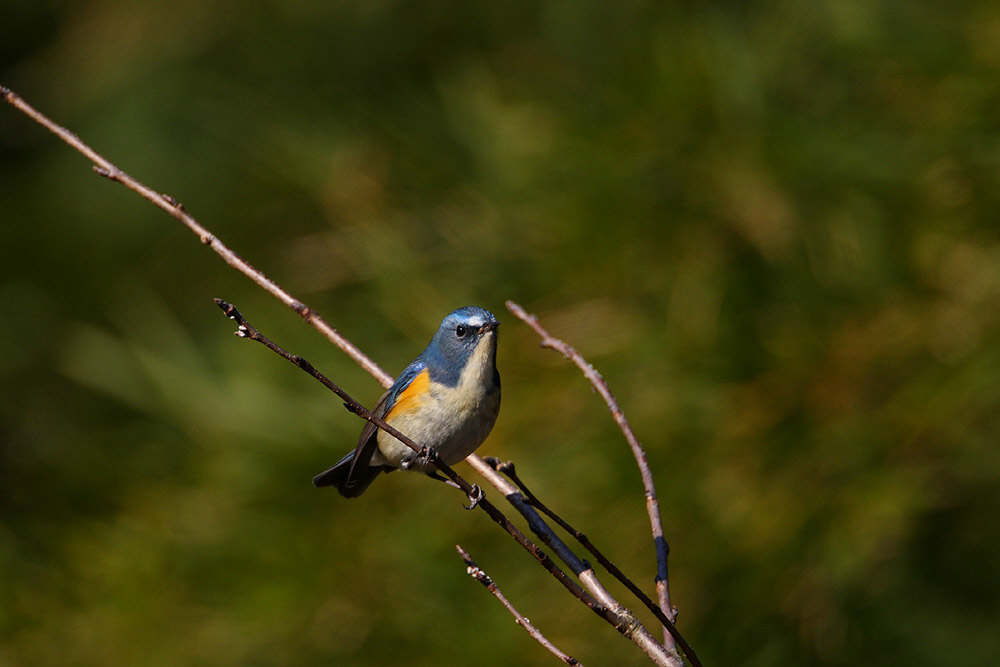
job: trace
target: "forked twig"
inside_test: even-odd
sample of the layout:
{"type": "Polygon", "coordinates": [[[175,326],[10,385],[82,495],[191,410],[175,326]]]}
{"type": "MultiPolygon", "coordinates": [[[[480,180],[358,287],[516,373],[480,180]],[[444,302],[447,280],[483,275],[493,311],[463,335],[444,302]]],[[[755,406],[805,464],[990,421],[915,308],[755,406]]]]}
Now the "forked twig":
{"type": "MultiPolygon", "coordinates": [[[[603,398],[630,447],[640,472],[645,492],[646,503],[657,559],[656,586],[661,610],[672,622],[676,621],[677,611],[671,604],[669,591],[668,566],[669,545],[664,536],[654,481],[645,452],[635,435],[605,380],[571,345],[552,336],[540,324],[535,316],[527,313],[519,304],[509,300],[505,303],[509,311],[534,330],[542,339],[541,345],[559,352],[577,366],[603,398]]],[[[669,626],[665,626],[664,641],[666,645],[672,644],[674,638],[669,626]]]]}
{"type": "Polygon", "coordinates": [[[696,654],[677,629],[672,619],[667,618],[658,606],[628,577],[595,546],[585,534],[579,531],[539,500],[520,478],[517,474],[515,465],[511,462],[502,462],[492,456],[484,459],[498,471],[507,476],[519,489],[529,503],[551,519],[581,543],[598,561],[604,568],[630,590],[657,618],[677,643],[694,667],[702,667],[696,654]]]}
{"type": "Polygon", "coordinates": [[[507,610],[514,618],[516,623],[522,627],[540,644],[564,663],[570,665],[582,665],[579,661],[562,651],[549,640],[525,617],[515,608],[499,589],[493,579],[473,561],[470,555],[461,546],[456,544],[456,549],[460,556],[467,566],[467,573],[486,588],[507,610]]]}
{"type": "MultiPolygon", "coordinates": [[[[607,590],[600,581],[590,564],[576,557],[572,552],[545,522],[517,487],[493,468],[488,462],[476,455],[472,455],[465,460],[471,466],[494,487],[502,492],[507,500],[524,516],[533,532],[561,558],[572,558],[566,561],[587,590],[599,601],[617,610],[626,617],[635,618],[633,614],[622,606],[607,590]]],[[[657,642],[657,647],[666,650],[671,665],[681,665],[683,662],[676,647],[672,645],[669,648],[657,642]]],[[[654,604],[652,610],[662,624],[666,617],[654,604]]],[[[694,667],[700,667],[697,656],[692,652],[689,659],[694,667]]],[[[643,641],[657,641],[647,632],[639,637],[643,641]]],[[[649,655],[653,649],[640,645],[649,655]]]]}

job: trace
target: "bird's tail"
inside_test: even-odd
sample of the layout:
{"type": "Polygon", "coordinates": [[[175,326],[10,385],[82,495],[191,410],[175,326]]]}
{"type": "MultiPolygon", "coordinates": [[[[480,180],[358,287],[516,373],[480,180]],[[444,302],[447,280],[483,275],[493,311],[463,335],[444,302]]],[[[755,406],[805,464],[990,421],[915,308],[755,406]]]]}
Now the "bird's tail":
{"type": "Polygon", "coordinates": [[[385,468],[384,466],[372,466],[359,464],[352,469],[352,465],[356,451],[351,451],[332,467],[316,475],[313,479],[313,483],[316,487],[335,486],[341,495],[348,498],[359,497],[385,468]]]}

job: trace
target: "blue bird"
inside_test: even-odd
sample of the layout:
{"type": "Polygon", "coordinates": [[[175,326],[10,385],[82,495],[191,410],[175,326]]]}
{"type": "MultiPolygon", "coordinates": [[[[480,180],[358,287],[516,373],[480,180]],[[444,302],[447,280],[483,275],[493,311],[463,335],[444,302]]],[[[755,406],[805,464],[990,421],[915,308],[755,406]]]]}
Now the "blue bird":
{"type": "MultiPolygon", "coordinates": [[[[496,368],[497,328],[499,323],[491,312],[477,306],[467,306],[456,310],[446,316],[425,350],[403,370],[394,383],[371,411],[419,445],[434,449],[445,464],[452,465],[466,458],[486,439],[498,415],[501,395],[499,374],[496,368]]],[[[434,473],[434,465],[417,457],[416,452],[370,422],[366,422],[355,448],[329,469],[315,476],[313,482],[316,487],[335,486],[342,495],[349,498],[360,496],[381,472],[390,472],[398,468],[434,473]]]]}

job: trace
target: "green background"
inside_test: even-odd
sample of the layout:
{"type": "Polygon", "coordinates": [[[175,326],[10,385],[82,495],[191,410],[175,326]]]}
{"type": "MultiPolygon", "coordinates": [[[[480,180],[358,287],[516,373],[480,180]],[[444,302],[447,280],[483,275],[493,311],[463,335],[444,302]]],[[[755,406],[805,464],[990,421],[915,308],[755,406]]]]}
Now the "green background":
{"type": "MultiPolygon", "coordinates": [[[[505,398],[496,430],[479,452],[514,460],[526,480],[650,591],[655,564],[638,473],[613,421],[580,375],[503,309],[504,299],[516,299],[582,352],[607,378],[648,451],[661,502],[680,626],[706,665],[985,665],[997,658],[1000,612],[1000,6],[993,2],[391,2],[7,2],[3,5],[0,81],[81,136],[123,169],[178,200],[224,241],[312,307],[393,374],[420,351],[446,311],[471,302],[488,307],[503,321],[499,355],[505,398]]],[[[418,475],[392,474],[355,502],[312,487],[309,479],[351,447],[361,424],[313,381],[262,348],[238,341],[210,298],[229,298],[263,331],[312,361],[363,402],[374,403],[381,387],[289,311],[223,264],[176,221],[116,184],[94,176],[83,158],[7,105],[0,109],[0,508],[0,665],[546,665],[554,663],[464,571],[453,544],[465,546],[521,610],[557,644],[588,665],[644,664],[636,649],[572,599],[481,513],[463,512],[459,495],[418,475]]]]}

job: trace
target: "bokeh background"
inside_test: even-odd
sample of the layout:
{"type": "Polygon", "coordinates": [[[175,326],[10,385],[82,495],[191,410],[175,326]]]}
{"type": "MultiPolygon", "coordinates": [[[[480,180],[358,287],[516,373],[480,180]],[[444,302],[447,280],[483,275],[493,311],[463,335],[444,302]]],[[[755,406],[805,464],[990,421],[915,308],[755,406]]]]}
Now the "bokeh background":
{"type": "MultiPolygon", "coordinates": [[[[481,453],[513,459],[526,479],[651,591],[654,561],[638,474],[612,420],[582,377],[502,308],[516,299],[587,356],[607,378],[650,454],[671,546],[671,585],[682,629],[707,665],[985,665],[1000,652],[1000,224],[1000,6],[992,2],[432,2],[3,2],[0,81],[80,135],[122,168],[180,201],[223,240],[324,316],[393,374],[420,351],[445,312],[472,302],[499,314],[504,402],[499,423],[481,453]]],[[[356,502],[312,487],[309,479],[351,447],[361,424],[309,378],[262,348],[238,341],[210,298],[227,297],[268,334],[310,359],[365,403],[382,393],[379,386],[295,316],[220,262],[178,223],[125,189],[92,175],[87,161],[10,107],[0,108],[0,487],[0,665],[546,665],[554,663],[464,571],[452,545],[463,544],[550,639],[587,664],[644,664],[634,647],[575,602],[482,514],[462,511],[460,496],[417,475],[391,475],[356,502]]]]}

